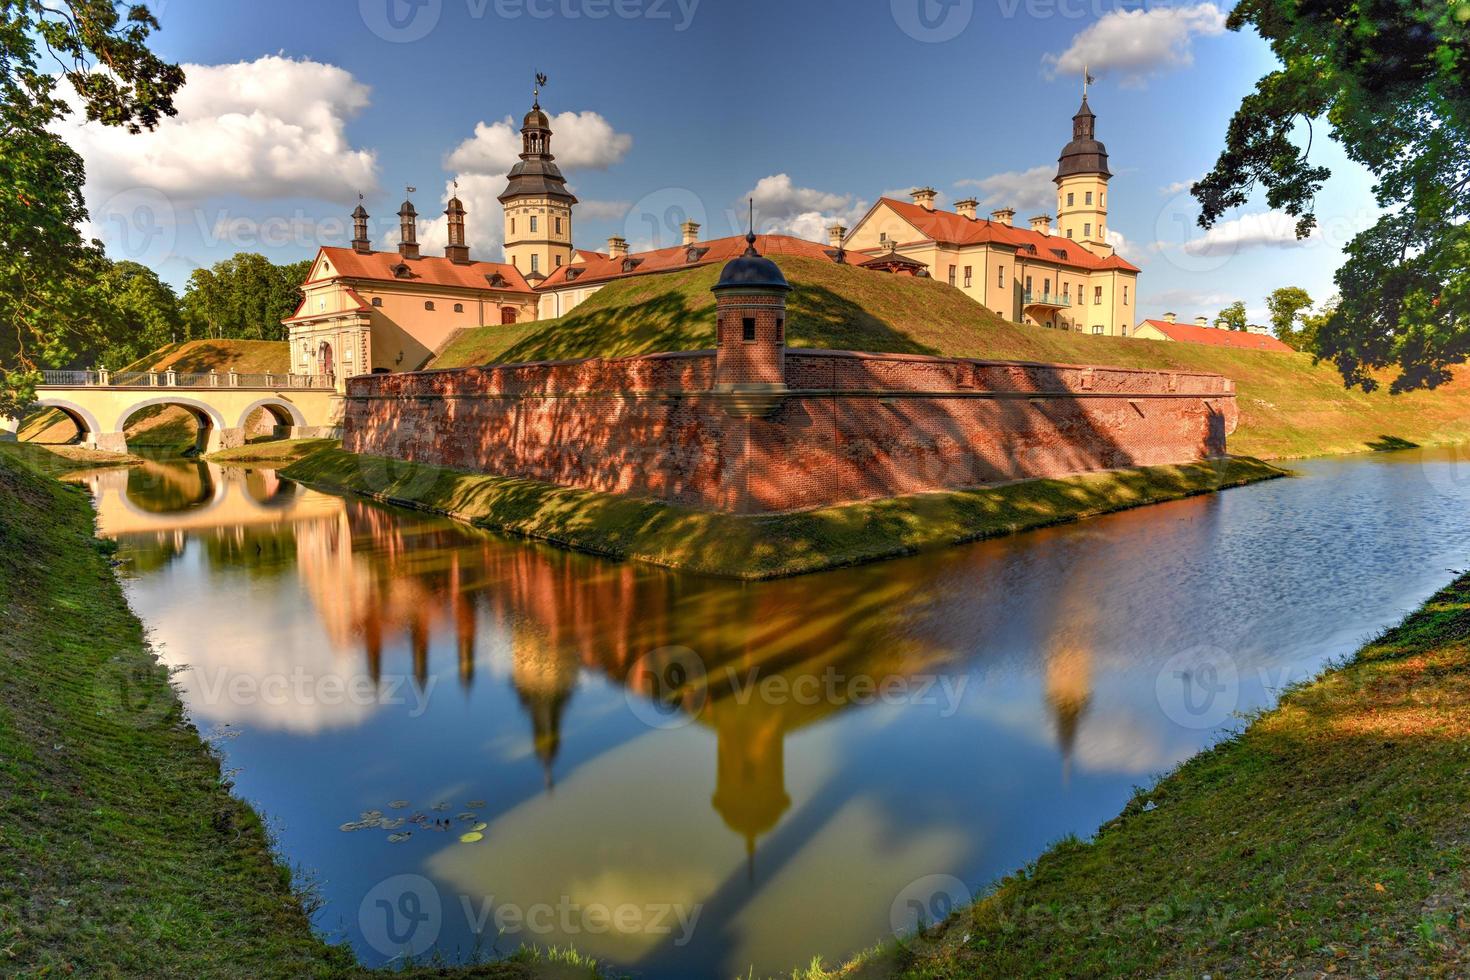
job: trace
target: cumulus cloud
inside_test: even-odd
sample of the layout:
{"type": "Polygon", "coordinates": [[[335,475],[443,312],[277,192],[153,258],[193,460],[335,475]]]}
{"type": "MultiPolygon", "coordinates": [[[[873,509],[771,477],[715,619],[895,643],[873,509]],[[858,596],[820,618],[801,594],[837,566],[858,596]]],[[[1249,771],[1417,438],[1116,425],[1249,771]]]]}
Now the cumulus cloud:
{"type": "MultiPolygon", "coordinates": [[[[593,111],[567,111],[551,117],[552,149],[560,166],[568,170],[584,169],[601,170],[619,163],[632,148],[632,135],[617,132],[607,119],[593,111]]],[[[492,123],[481,122],[476,125],[473,136],[465,140],[448,155],[445,162],[445,168],[463,173],[483,174],[503,177],[518,160],[523,145],[518,122],[508,115],[502,120],[492,123]]]]}
{"type": "MultiPolygon", "coordinates": [[[[178,115],[164,118],[155,131],[135,135],[87,121],[80,111],[57,124],[58,133],[82,154],[88,172],[88,205],[103,206],[109,197],[138,187],[164,194],[175,205],[230,194],[259,199],[307,197],[343,203],[377,188],[377,164],[375,151],[351,146],[345,124],[368,105],[370,89],[341,67],[272,55],[248,62],[220,65],[184,65],[187,81],[175,98],[178,115]]],[[[63,94],[76,106],[76,95],[65,86],[63,94]]]]}
{"type": "Polygon", "coordinates": [[[1187,6],[1115,11],[1106,15],[1076,35],[1068,48],[1060,54],[1043,55],[1043,69],[1048,77],[1080,76],[1085,69],[1096,75],[1106,72],[1118,73],[1125,85],[1141,85],[1147,76],[1169,69],[1188,66],[1193,63],[1192,41],[1195,37],[1220,35],[1226,28],[1226,15],[1213,2],[1187,6]]]}
{"type": "Polygon", "coordinates": [[[782,173],[762,178],[746,196],[754,200],[758,227],[768,233],[785,234],[824,244],[827,240],[827,229],[836,222],[850,227],[866,212],[868,204],[849,194],[841,194],[796,186],[788,174],[782,173]]]}
{"type": "Polygon", "coordinates": [[[1130,241],[1120,232],[1108,228],[1105,234],[1108,245],[1112,245],[1117,253],[1126,257],[1137,257],[1138,250],[1134,243],[1130,241]]]}
{"type": "Polygon", "coordinates": [[[1245,214],[1217,224],[1202,235],[1183,244],[1182,251],[1188,255],[1199,256],[1232,255],[1240,251],[1264,247],[1290,248],[1303,246],[1321,237],[1321,229],[1316,229],[1305,239],[1299,239],[1296,234],[1296,219],[1280,210],[1245,214]]]}
{"type": "Polygon", "coordinates": [[[1024,217],[1040,213],[1050,214],[1055,203],[1055,188],[1052,182],[1056,169],[1054,165],[1040,165],[1026,170],[1005,172],[979,179],[966,179],[957,182],[957,186],[975,187],[982,207],[1013,207],[1024,217]]]}
{"type": "Polygon", "coordinates": [[[579,202],[576,209],[577,216],[589,220],[617,220],[622,218],[630,211],[633,206],[631,202],[614,200],[589,200],[579,202]]]}

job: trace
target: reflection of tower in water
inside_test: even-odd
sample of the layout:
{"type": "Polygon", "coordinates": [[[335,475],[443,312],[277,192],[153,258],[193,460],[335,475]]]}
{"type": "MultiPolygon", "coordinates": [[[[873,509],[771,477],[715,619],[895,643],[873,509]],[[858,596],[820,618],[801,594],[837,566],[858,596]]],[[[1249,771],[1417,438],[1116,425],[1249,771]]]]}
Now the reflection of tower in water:
{"type": "Polygon", "coordinates": [[[565,652],[549,637],[534,628],[518,625],[512,629],[512,681],[521,704],[525,707],[532,723],[533,750],[543,766],[546,789],[554,788],[553,766],[560,747],[560,730],[562,716],[577,682],[581,662],[574,652],[565,652]]]}
{"type": "Polygon", "coordinates": [[[1092,652],[1081,645],[1068,645],[1055,650],[1048,658],[1046,665],[1046,698],[1052,709],[1056,727],[1058,746],[1062,754],[1064,780],[1069,779],[1077,735],[1081,720],[1091,700],[1092,652]]]}
{"type": "Polygon", "coordinates": [[[727,701],[710,708],[717,734],[717,787],[710,801],[728,827],[744,838],[746,844],[749,878],[754,878],[754,854],[757,839],[774,828],[792,802],[784,787],[784,720],[779,712],[760,712],[755,702],[745,705],[727,701]]]}

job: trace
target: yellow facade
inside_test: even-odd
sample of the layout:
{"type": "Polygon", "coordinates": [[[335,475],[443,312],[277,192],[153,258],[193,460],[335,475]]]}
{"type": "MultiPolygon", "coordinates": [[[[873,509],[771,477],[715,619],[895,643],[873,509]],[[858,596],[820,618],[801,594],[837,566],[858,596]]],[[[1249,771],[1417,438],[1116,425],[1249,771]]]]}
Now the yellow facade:
{"type": "Polygon", "coordinates": [[[572,229],[572,205],[565,200],[544,196],[516,197],[504,206],[505,233],[505,258],[525,276],[545,276],[573,260],[572,229]]]}

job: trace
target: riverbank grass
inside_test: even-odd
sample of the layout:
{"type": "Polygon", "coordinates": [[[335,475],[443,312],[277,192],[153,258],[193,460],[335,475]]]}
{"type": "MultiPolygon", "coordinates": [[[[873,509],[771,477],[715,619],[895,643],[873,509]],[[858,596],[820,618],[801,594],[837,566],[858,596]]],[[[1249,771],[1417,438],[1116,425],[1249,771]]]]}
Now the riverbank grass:
{"type": "Polygon", "coordinates": [[[300,450],[299,458],[281,471],[285,477],[322,489],[348,492],[419,510],[443,514],[483,527],[614,558],[637,560],[702,574],[749,580],[776,578],[912,554],[929,549],[1071,521],[1137,506],[1209,492],[1284,475],[1284,471],[1254,459],[1230,458],[1188,465],[1115,470],[1058,479],[1028,481],[979,489],[914,495],[777,515],[745,516],[699,511],[649,500],[351,454],[336,446],[300,450]]]}
{"type": "Polygon", "coordinates": [[[837,975],[930,978],[962,976],[1465,976],[1470,970],[1470,613],[1470,576],[1466,574],[1399,625],[1368,644],[1350,662],[1291,692],[1236,737],[1193,759],[1137,797],[1090,841],[1066,840],[932,933],[849,966],[837,975]]]}

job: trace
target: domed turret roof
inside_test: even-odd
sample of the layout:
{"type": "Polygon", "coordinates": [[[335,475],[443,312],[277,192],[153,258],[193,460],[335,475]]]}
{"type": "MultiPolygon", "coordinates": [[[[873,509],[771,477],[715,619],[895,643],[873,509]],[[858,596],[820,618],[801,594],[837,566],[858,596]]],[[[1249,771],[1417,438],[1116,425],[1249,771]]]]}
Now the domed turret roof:
{"type": "Polygon", "coordinates": [[[1073,138],[1063,149],[1059,158],[1059,165],[1055,181],[1059,182],[1065,177],[1083,174],[1095,174],[1107,177],[1111,176],[1108,166],[1108,155],[1105,145],[1095,138],[1095,116],[1084,97],[1078,111],[1074,116],[1073,138]]]}
{"type": "Polygon", "coordinates": [[[732,260],[725,265],[718,283],[711,289],[716,292],[735,289],[788,291],[792,288],[776,262],[760,255],[755,246],[756,236],[752,233],[747,236],[748,248],[743,255],[732,260]]]}
{"type": "Polygon", "coordinates": [[[530,129],[550,129],[550,123],[549,118],[544,111],[543,112],[538,104],[533,106],[532,110],[525,115],[523,122],[523,130],[530,129]]]}

